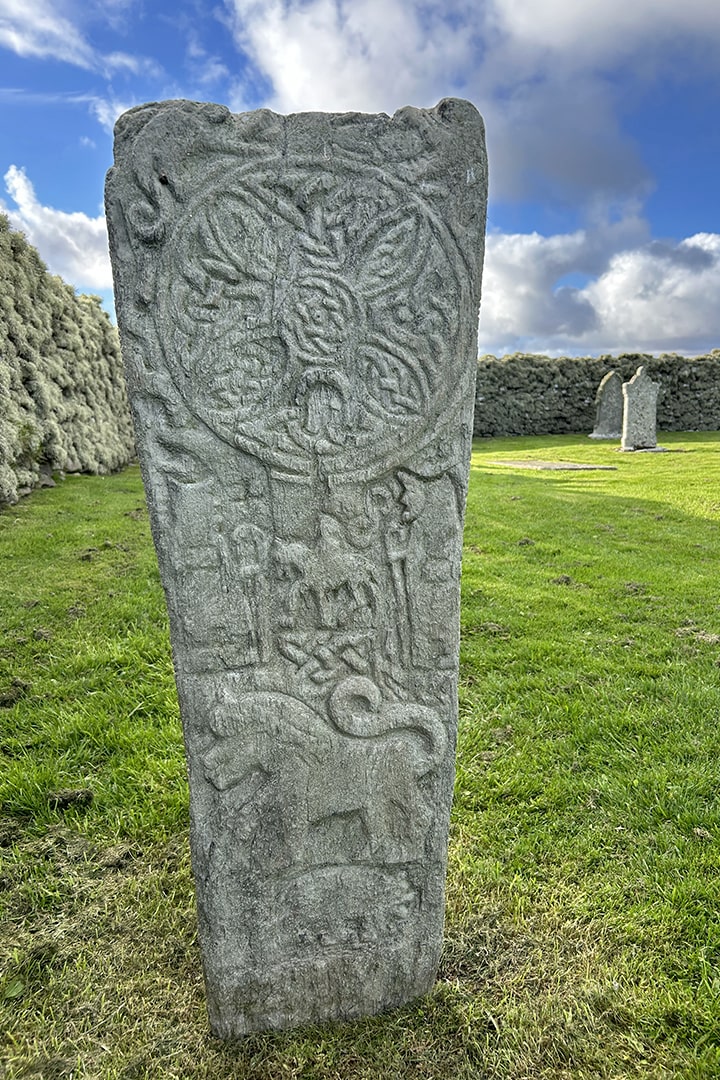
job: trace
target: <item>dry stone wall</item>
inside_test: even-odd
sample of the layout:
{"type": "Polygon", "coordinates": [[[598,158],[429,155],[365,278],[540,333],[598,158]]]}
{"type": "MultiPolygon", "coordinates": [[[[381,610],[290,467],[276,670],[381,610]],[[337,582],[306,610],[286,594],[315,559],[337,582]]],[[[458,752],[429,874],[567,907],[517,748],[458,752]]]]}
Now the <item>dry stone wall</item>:
{"type": "Polygon", "coordinates": [[[0,505],[15,502],[55,471],[110,472],[128,463],[134,455],[134,443],[116,330],[94,296],[79,296],[59,277],[50,275],[35,249],[27,243],[23,235],[10,229],[7,218],[0,214],[0,505]]]}
{"type": "Polygon", "coordinates": [[[690,358],[675,354],[650,355],[633,353],[593,358],[555,358],[526,354],[515,354],[501,358],[482,356],[478,363],[474,425],[474,436],[591,433],[595,422],[597,388],[609,370],[617,370],[624,381],[628,381],[640,365],[661,388],[657,409],[657,425],[660,430],[720,430],[720,349],[708,355],[690,358]]]}

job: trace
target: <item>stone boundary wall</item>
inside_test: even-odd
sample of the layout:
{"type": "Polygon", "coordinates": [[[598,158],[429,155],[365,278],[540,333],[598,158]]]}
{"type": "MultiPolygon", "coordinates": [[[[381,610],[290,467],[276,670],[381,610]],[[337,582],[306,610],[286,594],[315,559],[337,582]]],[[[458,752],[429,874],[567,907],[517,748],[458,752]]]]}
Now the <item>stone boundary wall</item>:
{"type": "Polygon", "coordinates": [[[478,361],[474,422],[474,436],[591,433],[595,422],[595,396],[602,377],[610,370],[616,369],[626,382],[643,363],[651,378],[661,384],[657,418],[658,428],[662,430],[720,430],[720,350],[714,350],[709,355],[691,358],[675,354],[648,355],[632,354],[594,358],[552,358],[538,355],[516,354],[503,357],[483,356],[478,361]]]}
{"type": "Polygon", "coordinates": [[[59,277],[50,275],[37,252],[20,233],[10,229],[7,217],[0,213],[0,505],[11,503],[41,484],[48,483],[53,471],[107,473],[126,465],[134,456],[134,439],[122,368],[118,334],[96,296],[80,296],[59,277]]]}

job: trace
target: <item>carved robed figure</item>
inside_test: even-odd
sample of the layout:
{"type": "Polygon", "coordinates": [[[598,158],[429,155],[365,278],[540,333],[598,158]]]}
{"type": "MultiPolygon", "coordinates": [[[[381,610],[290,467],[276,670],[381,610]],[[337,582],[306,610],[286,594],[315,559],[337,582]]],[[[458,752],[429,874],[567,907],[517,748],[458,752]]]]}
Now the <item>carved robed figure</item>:
{"type": "Polygon", "coordinates": [[[428,991],[435,977],[442,935],[448,826],[454,772],[462,525],[469,462],[487,182],[482,121],[471,104],[449,98],[432,110],[402,109],[396,115],[232,113],[220,106],[174,101],[134,108],[119,119],[106,198],[118,317],[144,483],[167,603],[190,780],[192,857],[210,1021],[218,1035],[375,1013],[428,991]]]}

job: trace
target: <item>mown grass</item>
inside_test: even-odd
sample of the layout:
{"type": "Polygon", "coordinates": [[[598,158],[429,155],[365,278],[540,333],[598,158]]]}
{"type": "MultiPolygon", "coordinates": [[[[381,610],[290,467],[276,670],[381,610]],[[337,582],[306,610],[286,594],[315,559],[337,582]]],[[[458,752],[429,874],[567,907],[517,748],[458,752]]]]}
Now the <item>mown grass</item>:
{"type": "Polygon", "coordinates": [[[0,807],[0,1059],[5,1077],[202,1078],[538,1078],[710,1078],[720,1075],[720,756],[716,732],[720,705],[720,604],[716,569],[720,553],[719,434],[662,435],[670,454],[619,454],[612,446],[572,437],[489,440],[476,444],[468,505],[463,578],[460,726],[456,796],[452,824],[445,953],[434,993],[396,1013],[356,1023],[257,1036],[226,1046],[207,1035],[187,845],[187,790],[164,607],[137,469],[107,478],[73,478],[0,513],[0,807]],[[530,459],[612,465],[614,471],[530,471],[506,463],[530,459]]]}

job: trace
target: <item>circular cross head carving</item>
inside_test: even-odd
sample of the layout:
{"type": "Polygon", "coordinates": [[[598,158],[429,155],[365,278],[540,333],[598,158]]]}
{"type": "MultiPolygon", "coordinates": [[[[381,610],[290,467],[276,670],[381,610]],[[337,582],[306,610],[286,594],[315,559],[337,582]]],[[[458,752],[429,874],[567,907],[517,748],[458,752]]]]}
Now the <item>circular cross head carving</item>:
{"type": "Polygon", "coordinates": [[[466,390],[461,374],[466,364],[460,326],[466,278],[464,264],[452,234],[422,198],[379,170],[357,162],[333,160],[333,174],[324,172],[318,161],[296,162],[288,167],[280,159],[238,166],[237,161],[225,162],[180,212],[160,256],[157,318],[163,320],[165,359],[171,376],[188,408],[222,438],[284,472],[301,474],[314,470],[345,477],[377,475],[429,441],[441,418],[466,390]]]}

